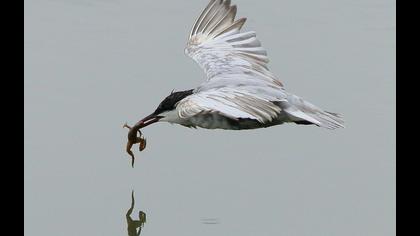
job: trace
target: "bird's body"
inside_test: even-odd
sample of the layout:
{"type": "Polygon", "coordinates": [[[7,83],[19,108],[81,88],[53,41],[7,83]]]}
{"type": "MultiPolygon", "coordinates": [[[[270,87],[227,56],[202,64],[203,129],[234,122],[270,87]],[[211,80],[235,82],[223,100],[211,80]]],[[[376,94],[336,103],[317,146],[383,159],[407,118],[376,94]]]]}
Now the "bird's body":
{"type": "Polygon", "coordinates": [[[343,121],[338,114],[327,112],[291,93],[287,92],[280,81],[268,68],[268,55],[253,31],[240,32],[246,18],[235,20],[236,6],[230,6],[230,0],[212,0],[198,17],[191,30],[185,51],[204,71],[208,79],[194,89],[172,93],[162,101],[157,109],[152,114],[141,120],[130,131],[134,137],[136,130],[158,121],[174,123],[189,127],[200,127],[208,129],[224,129],[237,130],[261,128],[291,122],[298,124],[311,124],[330,129],[343,127],[343,121]]]}
{"type": "MultiPolygon", "coordinates": [[[[231,91],[225,88],[212,90],[207,93],[194,90],[192,94],[179,101],[175,109],[165,112],[161,120],[171,123],[174,123],[193,128],[198,127],[209,129],[220,129],[237,130],[263,128],[290,122],[298,124],[315,124],[326,128],[333,129],[341,126],[339,116],[333,113],[326,112],[319,109],[305,100],[282,89],[275,91],[271,91],[280,99],[272,100],[262,100],[257,104],[252,104],[256,101],[249,99],[255,96],[251,93],[242,93],[236,88],[231,91]],[[237,111],[226,104],[226,111],[214,111],[218,107],[221,102],[232,105],[244,103],[247,107],[246,113],[239,109],[237,111]],[[206,103],[209,111],[201,111],[197,112],[193,109],[200,109],[201,107],[195,108],[195,100],[203,102],[201,104],[206,103]],[[265,114],[257,109],[260,107],[265,107],[267,111],[272,111],[272,117],[268,112],[265,114]],[[223,98],[222,94],[235,94],[236,97],[223,98]],[[325,123],[318,123],[320,119],[325,123]],[[194,113],[192,116],[187,112],[194,113]],[[311,117],[316,116],[318,120],[311,117]],[[212,100],[216,100],[213,105],[212,100]],[[215,109],[211,109],[212,105],[215,109]],[[300,118],[305,117],[306,119],[300,118]]],[[[248,89],[262,90],[265,88],[257,88],[248,89]]],[[[177,93],[183,93],[183,91],[177,93]]]]}
{"type": "Polygon", "coordinates": [[[226,116],[218,113],[214,113],[198,114],[186,119],[181,118],[174,112],[173,116],[169,116],[172,118],[167,118],[163,120],[172,123],[180,124],[181,125],[194,128],[198,127],[208,129],[219,129],[236,130],[253,129],[267,127],[280,124],[284,122],[284,117],[279,116],[274,120],[268,123],[261,123],[254,119],[247,118],[243,118],[233,119],[226,116]]]}

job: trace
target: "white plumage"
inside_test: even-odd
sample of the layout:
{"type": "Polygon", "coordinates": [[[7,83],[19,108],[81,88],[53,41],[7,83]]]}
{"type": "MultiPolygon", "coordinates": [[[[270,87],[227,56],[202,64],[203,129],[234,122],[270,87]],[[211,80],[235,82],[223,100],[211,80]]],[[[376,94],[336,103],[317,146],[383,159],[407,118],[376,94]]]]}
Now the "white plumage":
{"type": "Polygon", "coordinates": [[[338,114],[326,112],[297,96],[286,91],[278,78],[269,71],[267,53],[253,31],[241,32],[241,29],[247,18],[235,19],[237,8],[230,5],[230,0],[211,0],[194,23],[184,52],[190,57],[204,70],[207,80],[193,90],[183,91],[169,95],[159,106],[153,114],[138,122],[138,127],[142,127],[157,121],[164,121],[179,124],[190,127],[199,127],[211,129],[249,129],[265,127],[281,124],[285,122],[293,122],[299,124],[312,124],[330,129],[343,127],[343,121],[338,114]]]}
{"type": "Polygon", "coordinates": [[[175,114],[171,115],[171,119],[162,119],[171,122],[191,126],[197,126],[205,128],[212,128],[235,129],[265,127],[285,122],[312,123],[319,126],[332,129],[343,126],[343,121],[337,114],[326,112],[296,96],[287,92],[280,81],[269,70],[267,66],[268,60],[267,54],[253,31],[241,32],[240,31],[247,18],[241,18],[235,21],[237,6],[230,6],[230,0],[211,0],[210,2],[197,19],[191,30],[185,51],[187,55],[197,62],[207,75],[207,80],[194,90],[192,95],[185,97],[176,104],[175,114]],[[232,128],[232,122],[226,122],[225,119],[237,121],[232,128]],[[250,125],[249,120],[259,121],[250,125]],[[241,126],[241,122],[246,122],[245,126],[241,126]]]}
{"type": "Polygon", "coordinates": [[[133,144],[140,143],[140,150],[144,149],[145,141],[141,135],[140,129],[158,121],[175,123],[189,127],[200,127],[210,129],[229,129],[233,130],[263,128],[288,122],[293,122],[299,124],[311,124],[330,129],[343,127],[343,121],[338,114],[327,112],[297,96],[286,91],[283,85],[267,67],[268,61],[267,54],[253,31],[243,32],[239,31],[247,19],[243,18],[235,21],[236,6],[230,6],[230,0],[211,0],[197,19],[191,30],[185,51],[187,55],[197,62],[207,75],[206,81],[194,89],[172,93],[164,99],[153,113],[139,121],[132,127],[125,125],[129,130],[126,151],[134,158],[131,148],[133,144]],[[140,136],[136,136],[139,131],[140,136]]]}

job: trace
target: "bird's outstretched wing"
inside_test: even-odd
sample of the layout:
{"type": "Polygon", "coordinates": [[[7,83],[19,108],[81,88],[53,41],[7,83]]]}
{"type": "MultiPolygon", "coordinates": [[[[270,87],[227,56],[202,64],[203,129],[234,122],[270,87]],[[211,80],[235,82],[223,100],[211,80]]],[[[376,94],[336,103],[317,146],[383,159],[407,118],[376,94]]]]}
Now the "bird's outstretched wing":
{"type": "Polygon", "coordinates": [[[267,68],[268,59],[267,54],[253,31],[239,32],[247,18],[235,19],[237,9],[235,5],[231,6],[229,0],[211,0],[210,2],[197,19],[191,30],[185,53],[198,63],[207,75],[207,80],[194,90],[194,94],[180,101],[177,107],[180,117],[186,118],[205,113],[218,113],[226,117],[234,119],[244,118],[257,120],[262,123],[270,122],[280,114],[281,108],[272,102],[283,101],[285,97],[281,83],[267,68]]]}
{"type": "Polygon", "coordinates": [[[197,19],[191,30],[185,52],[189,56],[199,64],[201,68],[205,71],[208,81],[217,78],[238,78],[238,76],[245,76],[249,79],[256,80],[262,80],[270,86],[277,87],[282,87],[282,83],[269,71],[267,67],[268,59],[266,51],[256,37],[256,33],[252,31],[244,32],[239,32],[247,18],[241,18],[235,21],[235,17],[237,9],[235,5],[231,6],[229,0],[211,0],[197,19]]]}
{"type": "Polygon", "coordinates": [[[269,100],[255,94],[245,91],[238,90],[233,88],[225,87],[226,88],[214,89],[197,93],[196,93],[180,101],[177,107],[180,118],[189,118],[199,114],[216,113],[235,120],[242,118],[243,119],[251,119],[256,120],[262,123],[270,122],[280,114],[281,108],[269,100]]]}

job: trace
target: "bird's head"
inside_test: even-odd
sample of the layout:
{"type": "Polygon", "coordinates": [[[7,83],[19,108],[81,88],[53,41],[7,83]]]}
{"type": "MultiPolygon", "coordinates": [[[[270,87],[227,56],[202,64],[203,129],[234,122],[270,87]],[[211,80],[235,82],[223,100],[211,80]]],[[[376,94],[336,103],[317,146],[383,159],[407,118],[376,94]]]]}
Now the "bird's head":
{"type": "Polygon", "coordinates": [[[140,144],[139,149],[141,151],[145,148],[146,140],[142,136],[140,129],[156,122],[161,121],[166,121],[171,122],[176,120],[177,116],[176,107],[178,102],[184,98],[192,94],[194,90],[186,90],[188,91],[171,92],[171,94],[164,99],[153,113],[147,116],[139,121],[132,127],[131,127],[126,124],[123,126],[129,129],[128,136],[128,141],[126,146],[126,150],[128,154],[132,157],[132,167],[134,164],[134,155],[131,149],[134,144],[138,143],[140,144]],[[137,131],[141,135],[137,137],[137,131]]]}
{"type": "Polygon", "coordinates": [[[137,124],[132,128],[136,127],[137,130],[159,121],[169,121],[173,118],[171,116],[175,115],[176,107],[179,101],[193,93],[193,89],[190,90],[174,92],[173,92],[169,95],[161,102],[153,113],[149,115],[137,122],[137,124]]]}

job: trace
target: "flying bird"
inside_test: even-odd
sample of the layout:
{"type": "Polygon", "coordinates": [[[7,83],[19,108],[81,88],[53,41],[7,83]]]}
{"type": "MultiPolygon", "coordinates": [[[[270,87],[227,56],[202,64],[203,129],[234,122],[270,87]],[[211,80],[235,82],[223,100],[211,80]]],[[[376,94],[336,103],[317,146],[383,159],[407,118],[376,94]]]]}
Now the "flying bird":
{"type": "Polygon", "coordinates": [[[183,91],[173,92],[162,101],[154,112],[137,122],[129,131],[129,142],[135,143],[136,132],[142,128],[159,121],[178,124],[188,127],[199,127],[209,129],[219,129],[236,130],[262,128],[287,123],[292,123],[304,125],[314,125],[329,129],[344,127],[343,120],[340,115],[326,111],[285,90],[283,84],[268,68],[268,59],[266,51],[261,45],[254,31],[248,31],[242,32],[241,29],[247,18],[235,19],[237,7],[231,4],[230,0],[211,0],[193,24],[185,50],[185,54],[192,58],[205,72],[207,79],[196,88],[183,91]]]}

